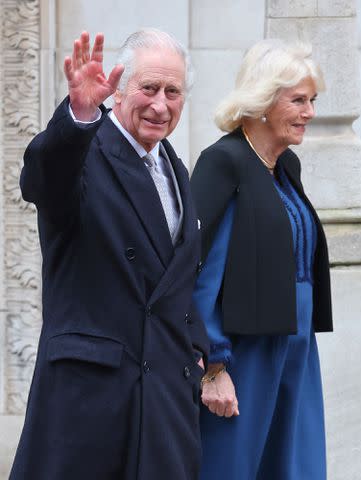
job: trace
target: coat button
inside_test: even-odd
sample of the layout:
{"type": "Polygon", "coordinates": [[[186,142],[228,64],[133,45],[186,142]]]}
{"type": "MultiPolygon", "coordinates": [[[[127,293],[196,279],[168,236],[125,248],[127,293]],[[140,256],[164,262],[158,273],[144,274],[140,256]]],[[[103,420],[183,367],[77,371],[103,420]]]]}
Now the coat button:
{"type": "Polygon", "coordinates": [[[200,261],[197,266],[197,271],[198,275],[202,270],[202,267],[203,265],[201,261],[200,261]]]}
{"type": "Polygon", "coordinates": [[[184,367],[184,369],[183,373],[185,378],[187,379],[189,378],[191,374],[190,370],[188,366],[184,367]]]}
{"type": "Polygon", "coordinates": [[[189,313],[186,313],[185,316],[185,320],[186,324],[191,324],[192,322],[191,317],[189,313]]]}
{"type": "Polygon", "coordinates": [[[135,249],[132,247],[128,247],[127,249],[126,247],[125,254],[128,260],[130,260],[130,261],[135,259],[135,249]]]}
{"type": "Polygon", "coordinates": [[[147,316],[151,316],[152,314],[152,308],[150,305],[146,308],[146,312],[147,316]]]}
{"type": "Polygon", "coordinates": [[[144,361],[143,365],[143,369],[144,373],[148,373],[150,370],[150,368],[147,362],[148,361],[144,361]]]}

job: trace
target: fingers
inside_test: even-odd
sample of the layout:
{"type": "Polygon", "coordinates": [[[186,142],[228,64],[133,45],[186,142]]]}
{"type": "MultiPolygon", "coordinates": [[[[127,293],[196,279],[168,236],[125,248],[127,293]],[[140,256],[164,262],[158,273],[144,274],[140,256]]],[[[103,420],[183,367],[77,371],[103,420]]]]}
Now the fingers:
{"type": "Polygon", "coordinates": [[[73,45],[72,60],[72,66],[74,70],[79,68],[90,61],[95,61],[99,63],[103,63],[103,54],[104,36],[102,33],[98,33],[95,38],[94,45],[90,56],[90,40],[88,32],[84,31],[80,34],[80,38],[75,40],[73,45]]]}
{"type": "Polygon", "coordinates": [[[234,404],[231,400],[231,402],[223,403],[224,402],[218,399],[213,401],[207,402],[206,406],[207,406],[210,411],[218,416],[223,417],[223,416],[229,418],[235,415],[234,404]]]}
{"type": "Polygon", "coordinates": [[[103,54],[104,36],[102,33],[98,33],[95,38],[94,44],[91,56],[91,61],[95,61],[101,63],[103,62],[103,54]]]}
{"type": "Polygon", "coordinates": [[[64,72],[66,77],[68,81],[71,81],[72,79],[73,74],[72,67],[72,60],[68,55],[64,60],[64,72]]]}
{"type": "Polygon", "coordinates": [[[224,416],[228,418],[232,417],[236,412],[235,408],[236,402],[235,398],[228,397],[223,398],[219,398],[211,400],[206,403],[210,411],[218,416],[222,417],[224,416]]]}
{"type": "Polygon", "coordinates": [[[74,70],[81,68],[82,62],[81,43],[79,39],[76,39],[74,42],[73,46],[72,59],[72,66],[74,70]]]}
{"type": "Polygon", "coordinates": [[[84,64],[88,63],[90,59],[90,55],[89,50],[90,49],[89,36],[88,32],[84,31],[80,36],[80,38],[75,40],[73,45],[72,60],[72,66],[74,70],[81,68],[84,64]]]}
{"type": "Polygon", "coordinates": [[[80,39],[81,47],[82,63],[86,63],[89,61],[90,57],[90,52],[89,54],[90,48],[89,36],[88,32],[84,31],[85,32],[82,32],[80,39]]]}
{"type": "Polygon", "coordinates": [[[108,82],[114,91],[116,90],[119,84],[119,82],[124,70],[124,66],[121,64],[115,66],[109,75],[108,82]]]}
{"type": "Polygon", "coordinates": [[[224,416],[228,418],[232,417],[234,413],[234,401],[232,401],[225,407],[224,412],[224,416]]]}

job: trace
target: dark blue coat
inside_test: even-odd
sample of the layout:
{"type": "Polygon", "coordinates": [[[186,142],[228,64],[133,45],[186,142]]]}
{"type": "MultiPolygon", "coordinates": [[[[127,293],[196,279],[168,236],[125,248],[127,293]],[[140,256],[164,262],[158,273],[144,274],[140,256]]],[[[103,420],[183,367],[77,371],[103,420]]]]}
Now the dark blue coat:
{"type": "Polygon", "coordinates": [[[202,372],[195,359],[194,347],[206,353],[208,346],[205,330],[192,308],[191,296],[200,254],[199,233],[189,187],[187,170],[166,140],[163,144],[171,160],[181,192],[184,209],[183,233],[180,241],[173,247],[157,191],[146,167],[135,151],[103,111],[102,120],[84,128],[76,126],[68,113],[68,102],[64,101],[56,111],[46,130],[34,138],[26,151],[20,183],[24,199],[37,205],[41,248],[43,257],[43,324],[34,376],[30,392],[25,423],[10,480],[196,480],[200,458],[198,423],[199,384],[202,372]]]}

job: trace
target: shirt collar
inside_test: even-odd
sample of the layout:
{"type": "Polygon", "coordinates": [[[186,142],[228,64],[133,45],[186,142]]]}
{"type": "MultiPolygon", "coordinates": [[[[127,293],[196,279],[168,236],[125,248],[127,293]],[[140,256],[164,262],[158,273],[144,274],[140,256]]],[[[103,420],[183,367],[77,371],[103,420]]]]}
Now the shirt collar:
{"type": "Polygon", "coordinates": [[[160,142],[158,142],[150,152],[147,152],[122,125],[112,110],[108,113],[109,117],[115,125],[129,142],[135,150],[142,159],[147,153],[151,153],[154,159],[157,164],[159,157],[159,148],[160,142]]]}

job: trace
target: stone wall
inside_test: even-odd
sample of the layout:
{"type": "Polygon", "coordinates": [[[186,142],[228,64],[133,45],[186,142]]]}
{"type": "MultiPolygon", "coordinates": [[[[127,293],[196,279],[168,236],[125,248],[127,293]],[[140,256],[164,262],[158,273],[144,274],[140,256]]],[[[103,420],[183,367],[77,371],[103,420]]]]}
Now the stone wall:
{"type": "Polygon", "coordinates": [[[197,73],[195,87],[183,113],[181,123],[170,140],[191,170],[201,150],[220,136],[212,120],[214,108],[232,85],[244,51],[263,36],[310,39],[326,76],[327,90],[317,101],[317,116],[299,152],[302,162],[304,183],[325,224],[331,255],[335,334],[319,335],[320,353],[324,380],[328,446],[329,480],[358,480],[361,469],[361,417],[359,407],[361,396],[360,368],[361,362],[361,294],[361,125],[360,114],[361,0],[267,0],[254,0],[245,6],[242,0],[185,0],[176,2],[140,0],[131,3],[118,0],[0,0],[0,90],[1,94],[0,169],[2,176],[0,187],[0,261],[0,480],[6,479],[22,425],[29,385],[33,368],[41,319],[40,298],[40,262],[34,209],[20,199],[18,179],[24,148],[35,133],[44,127],[54,107],[67,92],[62,70],[63,57],[70,52],[73,40],[86,28],[93,37],[99,29],[105,33],[105,65],[108,72],[116,60],[117,49],[126,35],[141,27],[154,26],[171,32],[190,49],[197,73]]]}
{"type": "Polygon", "coordinates": [[[40,260],[38,246],[35,209],[21,200],[19,186],[19,171],[24,148],[40,127],[39,77],[40,73],[40,19],[39,0],[27,1],[5,0],[1,2],[1,166],[2,180],[0,190],[1,226],[0,230],[1,244],[0,294],[1,298],[1,341],[0,418],[0,478],[5,478],[9,460],[12,456],[16,445],[24,411],[36,354],[36,346],[41,317],[40,304],[40,260]]]}
{"type": "MultiPolygon", "coordinates": [[[[361,76],[361,0],[356,0],[357,26],[357,34],[358,40],[357,39],[358,46],[357,44],[359,59],[359,66],[360,78],[361,76]]],[[[355,121],[354,126],[354,128],[358,136],[361,138],[361,117],[360,117],[355,121]]]]}

